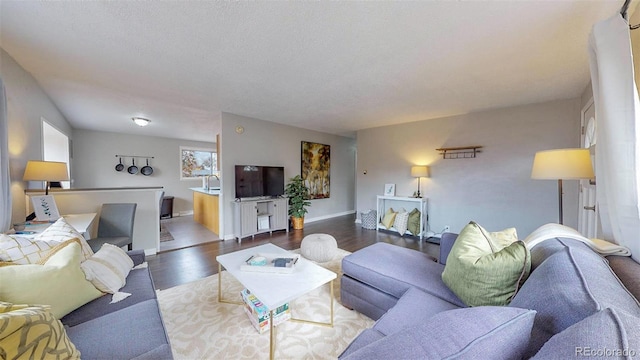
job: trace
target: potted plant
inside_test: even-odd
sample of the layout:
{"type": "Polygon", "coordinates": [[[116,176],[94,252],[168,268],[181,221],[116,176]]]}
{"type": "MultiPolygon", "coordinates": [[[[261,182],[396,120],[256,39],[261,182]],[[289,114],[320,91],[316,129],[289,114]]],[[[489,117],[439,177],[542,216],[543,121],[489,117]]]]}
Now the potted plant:
{"type": "Polygon", "coordinates": [[[308,201],[309,197],[309,190],[305,185],[303,180],[300,175],[296,175],[295,177],[291,178],[285,188],[285,193],[289,200],[289,209],[288,213],[292,221],[293,229],[303,229],[304,223],[304,215],[309,211],[305,208],[311,205],[310,201],[308,201]]]}

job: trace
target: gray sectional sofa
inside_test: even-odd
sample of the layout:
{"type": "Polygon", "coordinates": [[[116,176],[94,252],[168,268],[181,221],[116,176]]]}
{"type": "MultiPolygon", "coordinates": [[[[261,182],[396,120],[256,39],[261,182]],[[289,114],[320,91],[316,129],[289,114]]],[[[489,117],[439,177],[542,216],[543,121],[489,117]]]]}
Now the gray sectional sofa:
{"type": "MultiPolygon", "coordinates": [[[[344,360],[382,358],[424,359],[453,358],[518,359],[522,358],[561,359],[578,356],[608,358],[640,358],[640,304],[611,269],[607,260],[579,241],[557,238],[541,242],[531,250],[532,272],[508,306],[490,306],[468,307],[442,282],[441,275],[446,265],[446,260],[457,235],[447,233],[442,236],[439,261],[420,252],[384,243],[377,243],[345,257],[342,264],[341,299],[343,305],[358,311],[377,321],[373,327],[362,332],[339,357],[344,360]]],[[[624,262],[628,272],[638,277],[640,265],[627,258],[615,262],[624,262]]]]}
{"type": "MultiPolygon", "coordinates": [[[[172,352],[159,307],[152,278],[148,268],[133,269],[129,274],[125,285],[120,291],[133,294],[122,301],[110,305],[111,295],[105,295],[88,303],[63,317],[61,320],[71,341],[81,353],[81,358],[86,360],[99,359],[155,359],[172,359],[172,352]]],[[[127,252],[136,266],[144,262],[145,256],[143,250],[135,250],[127,252]]]]}

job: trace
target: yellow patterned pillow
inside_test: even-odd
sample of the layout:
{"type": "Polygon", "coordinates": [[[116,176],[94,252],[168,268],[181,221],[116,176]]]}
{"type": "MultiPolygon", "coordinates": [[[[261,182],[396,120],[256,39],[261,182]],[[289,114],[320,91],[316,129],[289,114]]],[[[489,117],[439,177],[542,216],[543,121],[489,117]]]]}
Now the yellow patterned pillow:
{"type": "Polygon", "coordinates": [[[0,353],[4,358],[11,359],[80,359],[80,353],[69,339],[61,322],[53,317],[47,306],[33,305],[14,305],[10,303],[0,302],[0,353]]]}
{"type": "Polygon", "coordinates": [[[81,306],[103,295],[100,291],[95,288],[85,277],[84,273],[80,267],[81,253],[80,247],[76,242],[72,242],[56,253],[43,265],[30,264],[14,266],[4,266],[0,268],[0,299],[13,303],[39,304],[50,305],[52,314],[58,319],[81,306]]]}
{"type": "Polygon", "coordinates": [[[83,236],[74,227],[67,223],[65,219],[62,217],[53,224],[48,227],[41,233],[35,236],[33,240],[39,240],[49,242],[55,242],[60,243],[75,238],[80,239],[82,248],[83,261],[89,258],[93,255],[93,251],[83,236]]]}
{"type": "Polygon", "coordinates": [[[382,224],[388,229],[394,224],[394,221],[397,213],[395,212],[394,212],[393,208],[389,208],[385,214],[382,220],[382,224]]]}

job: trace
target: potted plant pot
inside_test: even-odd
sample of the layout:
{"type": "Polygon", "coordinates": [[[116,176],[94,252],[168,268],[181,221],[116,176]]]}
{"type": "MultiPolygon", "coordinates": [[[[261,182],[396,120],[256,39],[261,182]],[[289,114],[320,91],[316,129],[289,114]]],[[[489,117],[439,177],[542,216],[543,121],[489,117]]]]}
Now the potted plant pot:
{"type": "Polygon", "coordinates": [[[305,185],[303,180],[300,175],[296,175],[295,177],[291,178],[285,188],[285,193],[289,200],[289,209],[288,213],[291,218],[292,226],[294,230],[304,229],[304,215],[309,211],[305,208],[311,205],[310,201],[308,201],[309,197],[309,190],[305,185]]]}

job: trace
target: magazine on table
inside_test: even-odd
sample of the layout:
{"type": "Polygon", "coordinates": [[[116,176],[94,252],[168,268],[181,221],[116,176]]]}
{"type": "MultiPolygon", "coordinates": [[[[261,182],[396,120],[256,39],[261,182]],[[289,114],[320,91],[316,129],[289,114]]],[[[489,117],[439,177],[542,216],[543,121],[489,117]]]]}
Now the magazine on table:
{"type": "Polygon", "coordinates": [[[274,253],[270,254],[266,253],[261,253],[250,256],[241,266],[241,270],[246,271],[277,273],[292,273],[300,258],[300,254],[286,253],[274,253]]]}

